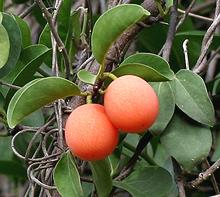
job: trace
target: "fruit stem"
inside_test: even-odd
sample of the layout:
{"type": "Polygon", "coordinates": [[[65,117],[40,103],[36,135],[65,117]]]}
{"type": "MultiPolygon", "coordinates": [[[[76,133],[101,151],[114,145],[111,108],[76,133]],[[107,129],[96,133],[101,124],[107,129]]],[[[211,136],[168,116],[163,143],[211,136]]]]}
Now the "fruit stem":
{"type": "Polygon", "coordinates": [[[106,91],[106,90],[99,89],[99,91],[98,89],[99,94],[104,95],[106,91]]]}
{"type": "Polygon", "coordinates": [[[92,102],[92,94],[88,94],[86,98],[86,102],[87,104],[91,104],[92,102]]]}
{"type": "Polygon", "coordinates": [[[102,76],[102,80],[103,79],[109,78],[113,80],[117,79],[117,77],[113,74],[109,72],[104,72],[102,76]]]}

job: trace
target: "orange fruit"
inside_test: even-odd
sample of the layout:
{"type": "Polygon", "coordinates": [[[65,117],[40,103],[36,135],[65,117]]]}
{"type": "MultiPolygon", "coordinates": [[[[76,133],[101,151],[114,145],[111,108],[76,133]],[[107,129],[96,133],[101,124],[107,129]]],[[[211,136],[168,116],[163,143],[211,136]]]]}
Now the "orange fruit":
{"type": "Polygon", "coordinates": [[[106,115],[103,106],[98,104],[86,104],[81,106],[80,106],[73,111],[68,118],[65,127],[65,136],[66,142],[72,153],[80,158],[79,159],[92,161],[93,160],[99,160],[103,159],[107,156],[112,153],[116,146],[118,142],[118,130],[115,128],[106,115]]]}
{"type": "Polygon", "coordinates": [[[158,115],[159,109],[159,103],[158,98],[152,87],[145,81],[139,77],[131,75],[127,75],[120,77],[115,80],[107,87],[106,92],[104,96],[104,107],[107,115],[112,123],[118,128],[122,130],[122,132],[142,132],[149,128],[153,124],[156,119],[158,115]]]}

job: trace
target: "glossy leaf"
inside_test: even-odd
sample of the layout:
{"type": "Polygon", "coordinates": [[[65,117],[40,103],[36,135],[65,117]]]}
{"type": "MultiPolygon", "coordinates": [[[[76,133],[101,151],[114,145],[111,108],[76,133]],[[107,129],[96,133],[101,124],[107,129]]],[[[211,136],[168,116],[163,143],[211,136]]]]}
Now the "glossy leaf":
{"type": "Polygon", "coordinates": [[[117,6],[109,10],[102,15],[97,21],[94,26],[94,28],[92,34],[92,51],[97,61],[101,64],[103,64],[106,55],[109,49],[115,40],[125,31],[130,27],[142,19],[145,18],[150,15],[150,13],[142,7],[138,5],[132,4],[126,4],[118,6],[117,6]]]}
{"type": "Polygon", "coordinates": [[[13,128],[17,124],[25,117],[40,108],[47,104],[48,104],[58,99],[70,96],[76,95],[80,95],[80,91],[78,87],[73,83],[63,78],[57,77],[48,77],[46,78],[38,79],[31,82],[30,82],[16,92],[9,104],[7,114],[7,119],[9,126],[9,127],[13,128]]]}
{"type": "Polygon", "coordinates": [[[111,169],[110,164],[108,159],[103,160],[90,162],[89,162],[92,172],[93,180],[96,187],[97,192],[99,197],[108,197],[112,189],[112,179],[110,175],[111,173],[111,169]]]}
{"type": "Polygon", "coordinates": [[[193,121],[183,114],[179,112],[180,113],[175,113],[170,123],[165,130],[161,138],[161,144],[165,147],[167,152],[177,160],[183,168],[187,170],[191,170],[201,161],[208,156],[212,143],[212,138],[210,128],[204,127],[197,123],[193,121]]]}
{"type": "Polygon", "coordinates": [[[77,74],[78,77],[82,82],[94,85],[96,81],[97,77],[97,75],[95,75],[92,73],[84,69],[82,70],[80,70],[77,74]]]}
{"type": "Polygon", "coordinates": [[[73,0],[65,0],[61,5],[57,18],[58,26],[58,31],[60,36],[63,41],[64,42],[65,42],[67,34],[67,33],[69,30],[69,26],[71,18],[70,15],[71,15],[71,11],[73,0]]]}
{"type": "Polygon", "coordinates": [[[188,70],[180,70],[176,75],[176,77],[174,81],[174,86],[175,98],[177,106],[185,113],[190,117],[195,120],[201,123],[209,126],[213,126],[215,122],[214,111],[213,105],[212,104],[210,100],[203,80],[200,76],[188,70]]]}
{"type": "Polygon", "coordinates": [[[38,110],[25,117],[21,123],[21,125],[23,125],[33,127],[42,127],[40,126],[44,125],[45,121],[44,120],[44,115],[42,110],[38,110]]]}
{"type": "MultiPolygon", "coordinates": [[[[31,45],[26,48],[22,51],[18,62],[15,68],[11,70],[11,71],[7,76],[3,78],[3,80],[9,82],[7,83],[13,84],[18,86],[22,86],[26,84],[28,82],[32,80],[33,76],[42,63],[45,57],[45,56],[49,50],[46,46],[42,45],[31,45]]],[[[9,101],[15,92],[15,90],[9,89],[8,89],[4,92],[8,101],[9,101]]]]}
{"type": "Polygon", "coordinates": [[[160,167],[143,167],[138,169],[137,169],[126,178],[120,182],[119,181],[115,181],[113,182],[114,186],[118,187],[127,191],[133,196],[131,197],[162,197],[167,196],[172,187],[172,178],[169,172],[164,169],[160,167]]]}
{"type": "Polygon", "coordinates": [[[161,82],[159,83],[152,83],[150,84],[154,89],[159,99],[159,114],[157,118],[155,123],[151,126],[149,130],[155,135],[160,135],[166,127],[171,119],[174,113],[175,107],[175,100],[171,86],[169,82],[161,82]]]}
{"type": "MultiPolygon", "coordinates": [[[[0,0],[0,12],[3,11],[4,5],[4,0],[0,0]]],[[[1,12],[0,14],[0,25],[1,23],[1,12]]]]}
{"type": "Polygon", "coordinates": [[[80,181],[80,177],[78,171],[71,154],[70,152],[66,152],[68,153],[64,153],[62,157],[57,164],[54,171],[54,181],[58,191],[62,196],[63,197],[68,197],[72,196],[77,197],[83,197],[83,192],[82,187],[80,181]]]}
{"type": "Polygon", "coordinates": [[[11,69],[15,66],[20,55],[22,43],[22,39],[20,30],[18,25],[13,16],[9,15],[10,14],[3,13],[3,17],[2,24],[6,30],[8,34],[10,43],[10,47],[8,60],[4,67],[0,69],[0,78],[4,76],[8,73],[9,73],[11,69]]]}
{"type": "Polygon", "coordinates": [[[166,78],[170,80],[171,80],[174,78],[174,74],[172,70],[171,70],[168,62],[161,57],[157,55],[150,53],[138,53],[133,55],[132,55],[125,59],[121,64],[122,65],[128,64],[131,63],[136,63],[145,65],[149,67],[150,67],[155,70],[166,78]]]}
{"type": "Polygon", "coordinates": [[[22,47],[24,48],[32,44],[31,37],[31,32],[29,27],[26,21],[15,15],[14,16],[16,21],[19,26],[21,32],[22,38],[22,47]]]}
{"type": "Polygon", "coordinates": [[[48,24],[46,24],[41,33],[39,37],[39,39],[38,43],[41,44],[42,44],[48,47],[48,48],[52,48],[51,39],[50,29],[48,24]]]}
{"type": "Polygon", "coordinates": [[[150,67],[143,64],[137,63],[127,63],[129,64],[125,64],[115,69],[112,73],[118,77],[125,75],[135,75],[140,77],[147,81],[152,82],[168,81],[169,79],[165,77],[160,73],[154,69],[150,67]]]}
{"type": "Polygon", "coordinates": [[[7,32],[3,25],[0,24],[0,51],[1,49],[0,58],[0,68],[1,68],[5,65],[7,61],[9,56],[10,44],[9,37],[7,32]]]}

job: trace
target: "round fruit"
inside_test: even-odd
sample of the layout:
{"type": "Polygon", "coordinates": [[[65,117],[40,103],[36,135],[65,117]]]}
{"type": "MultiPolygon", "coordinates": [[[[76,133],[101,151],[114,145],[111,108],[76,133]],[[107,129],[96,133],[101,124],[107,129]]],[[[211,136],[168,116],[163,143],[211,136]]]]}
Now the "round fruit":
{"type": "Polygon", "coordinates": [[[145,81],[139,77],[130,75],[127,75],[120,77],[113,81],[108,87],[105,94],[104,99],[104,107],[107,115],[112,123],[118,128],[125,132],[142,132],[149,128],[153,124],[157,117],[159,110],[159,105],[158,98],[152,87],[145,81]]]}
{"type": "Polygon", "coordinates": [[[67,120],[65,128],[65,136],[66,142],[72,153],[80,158],[84,160],[99,160],[103,159],[107,156],[112,153],[116,146],[118,142],[118,130],[115,128],[106,115],[103,106],[98,104],[85,104],[75,109],[70,115],[67,120]]]}

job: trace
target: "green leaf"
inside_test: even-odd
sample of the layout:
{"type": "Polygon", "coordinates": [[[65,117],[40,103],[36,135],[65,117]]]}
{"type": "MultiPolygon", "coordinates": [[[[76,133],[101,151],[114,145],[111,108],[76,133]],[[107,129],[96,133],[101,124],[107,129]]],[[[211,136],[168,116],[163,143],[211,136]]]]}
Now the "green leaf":
{"type": "Polygon", "coordinates": [[[0,174],[3,174],[8,176],[17,177],[19,178],[22,177],[24,178],[26,176],[26,172],[27,173],[25,168],[18,162],[12,160],[10,161],[0,161],[0,174]]]}
{"type": "MultiPolygon", "coordinates": [[[[3,11],[3,8],[4,8],[4,0],[0,0],[0,12],[3,11]]],[[[1,23],[1,16],[0,16],[0,23],[1,23]]],[[[0,14],[1,15],[1,14],[0,14]]]]}
{"type": "Polygon", "coordinates": [[[48,47],[48,48],[52,48],[51,39],[50,29],[48,24],[46,24],[41,33],[39,37],[39,39],[38,43],[41,44],[42,44],[48,47]]]}
{"type": "Polygon", "coordinates": [[[177,160],[183,168],[190,171],[194,167],[205,158],[208,156],[212,143],[212,138],[210,128],[204,127],[197,123],[193,121],[183,114],[179,112],[180,113],[175,113],[170,123],[166,129],[163,133],[161,140],[162,145],[166,148],[167,152],[177,160]]]}
{"type": "Polygon", "coordinates": [[[63,41],[64,42],[65,42],[67,34],[67,33],[69,30],[69,26],[71,18],[70,15],[71,15],[71,11],[73,0],[67,0],[63,1],[59,10],[59,13],[57,17],[58,29],[59,34],[61,38],[63,41]]]}
{"type": "Polygon", "coordinates": [[[11,148],[11,137],[0,137],[0,149],[3,150],[1,154],[0,161],[11,161],[13,157],[13,152],[11,148]]]}
{"type": "Polygon", "coordinates": [[[20,55],[22,43],[22,39],[20,30],[18,25],[13,16],[9,15],[10,14],[3,13],[3,17],[2,24],[6,30],[8,34],[10,43],[10,47],[8,60],[4,67],[0,69],[0,78],[4,76],[8,73],[9,73],[11,69],[15,66],[20,55]]]}
{"type": "Polygon", "coordinates": [[[168,82],[162,82],[158,83],[150,83],[151,87],[152,86],[156,93],[159,99],[159,114],[157,118],[155,123],[149,129],[152,134],[156,135],[160,135],[166,127],[171,119],[174,113],[175,107],[175,100],[170,83],[168,82]]]}
{"type": "Polygon", "coordinates": [[[25,117],[21,123],[21,125],[23,125],[33,127],[40,127],[45,123],[44,119],[44,115],[42,111],[43,110],[38,110],[25,117]]]}
{"type": "Polygon", "coordinates": [[[14,16],[16,21],[19,26],[21,32],[22,38],[22,47],[24,48],[32,44],[31,37],[31,32],[29,27],[26,21],[15,15],[14,16]]]}
{"type": "Polygon", "coordinates": [[[77,197],[83,197],[83,192],[78,171],[71,154],[72,153],[68,152],[63,154],[61,159],[58,162],[55,168],[53,176],[54,177],[54,181],[58,191],[62,196],[63,197],[68,197],[72,196],[77,197]]]}
{"type": "Polygon", "coordinates": [[[166,8],[168,9],[173,6],[173,0],[167,0],[166,3],[166,8]]]}
{"type": "Polygon", "coordinates": [[[113,182],[114,186],[118,187],[127,191],[133,196],[131,197],[162,197],[167,196],[172,187],[172,178],[169,172],[164,169],[160,167],[143,167],[138,169],[137,169],[121,182],[117,181],[113,182]]]}
{"type": "Polygon", "coordinates": [[[9,104],[7,114],[7,119],[9,127],[13,128],[17,124],[25,117],[45,105],[62,98],[75,95],[80,95],[80,91],[78,87],[73,83],[63,78],[57,77],[48,77],[46,78],[38,79],[30,82],[16,92],[9,104]]]}
{"type": "MultiPolygon", "coordinates": [[[[63,42],[65,42],[67,35],[70,23],[71,21],[72,23],[70,15],[72,2],[74,0],[65,0],[61,5],[60,10],[59,8],[59,13],[57,17],[58,31],[61,38],[63,42]]],[[[39,43],[42,44],[46,45],[47,47],[52,48],[51,41],[51,35],[50,28],[48,24],[47,23],[44,27],[44,28],[40,35],[39,39],[39,43]]]]}
{"type": "Polygon", "coordinates": [[[10,47],[10,43],[8,34],[6,30],[3,25],[0,24],[0,52],[1,50],[0,57],[0,68],[1,68],[5,65],[8,60],[10,47]]]}
{"type": "Polygon", "coordinates": [[[214,134],[215,139],[214,137],[215,141],[214,146],[214,152],[211,158],[212,163],[213,162],[217,161],[220,157],[220,133],[218,132],[217,131],[215,136],[214,134]]]}
{"type": "Polygon", "coordinates": [[[97,192],[99,197],[108,197],[112,189],[112,179],[110,175],[111,173],[111,169],[110,164],[108,159],[106,158],[105,160],[101,160],[97,161],[89,162],[92,172],[93,180],[96,187],[97,192]]]}
{"type": "Polygon", "coordinates": [[[150,15],[150,13],[142,7],[138,5],[132,4],[126,4],[118,6],[117,6],[109,10],[102,15],[97,21],[94,26],[94,28],[92,34],[92,51],[97,61],[101,64],[105,63],[104,62],[105,57],[109,49],[115,40],[125,31],[130,27],[135,24],[142,19],[145,18],[150,15]]]}
{"type": "Polygon", "coordinates": [[[94,85],[96,81],[97,77],[97,75],[95,75],[92,73],[84,69],[80,70],[77,74],[78,77],[82,82],[94,85]]]}
{"type": "MultiPolygon", "coordinates": [[[[32,80],[33,76],[41,65],[45,57],[45,56],[49,50],[46,46],[42,45],[31,45],[24,49],[21,54],[18,62],[15,68],[11,70],[11,71],[7,76],[3,78],[3,80],[11,84],[17,85],[18,86],[22,86],[26,84],[28,82],[32,80]]],[[[8,89],[5,90],[6,100],[9,102],[11,98],[15,92],[15,90],[6,88],[8,89]]]]}
{"type": "Polygon", "coordinates": [[[148,67],[150,67],[155,70],[169,80],[171,80],[174,78],[174,74],[172,70],[171,70],[168,62],[161,57],[157,55],[150,53],[139,53],[132,55],[125,59],[121,64],[122,65],[128,64],[131,63],[136,63],[145,65],[148,67]]]}
{"type": "Polygon", "coordinates": [[[3,14],[2,16],[1,9],[1,4],[3,0],[0,0],[0,24],[2,24],[3,14]]]}
{"type": "Polygon", "coordinates": [[[210,100],[203,80],[200,76],[188,70],[180,70],[176,75],[176,77],[174,81],[174,86],[175,98],[177,106],[185,113],[190,117],[195,120],[201,123],[209,126],[213,126],[215,122],[214,109],[212,104],[210,100]]]}
{"type": "Polygon", "coordinates": [[[4,107],[5,99],[1,92],[0,93],[0,118],[1,116],[4,117],[6,116],[6,111],[5,113],[4,107]]]}
{"type": "Polygon", "coordinates": [[[147,81],[156,82],[165,81],[169,80],[160,73],[154,69],[150,67],[143,64],[137,63],[129,63],[118,67],[112,73],[118,77],[125,75],[135,75],[140,77],[147,81]]]}

